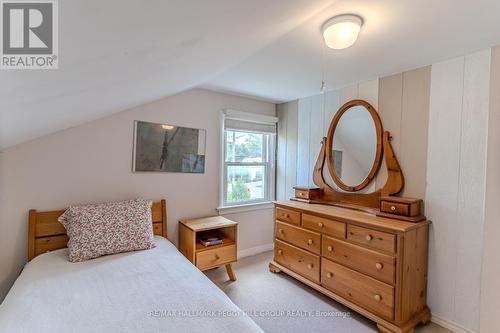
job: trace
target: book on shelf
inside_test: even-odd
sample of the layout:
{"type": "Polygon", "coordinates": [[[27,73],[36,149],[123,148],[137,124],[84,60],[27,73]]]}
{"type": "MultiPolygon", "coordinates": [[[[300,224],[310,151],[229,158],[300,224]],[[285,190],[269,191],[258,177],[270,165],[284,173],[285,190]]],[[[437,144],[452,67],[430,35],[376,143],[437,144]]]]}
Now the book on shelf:
{"type": "Polygon", "coordinates": [[[200,243],[205,246],[212,246],[224,243],[222,237],[214,236],[211,237],[204,237],[200,238],[200,243]]]}

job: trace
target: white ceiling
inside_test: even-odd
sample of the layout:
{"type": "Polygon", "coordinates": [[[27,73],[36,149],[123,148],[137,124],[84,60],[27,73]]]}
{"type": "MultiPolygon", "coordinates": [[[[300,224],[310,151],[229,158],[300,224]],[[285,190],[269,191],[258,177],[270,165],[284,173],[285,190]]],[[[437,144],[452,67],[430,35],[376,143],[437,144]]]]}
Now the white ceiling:
{"type": "Polygon", "coordinates": [[[322,64],[323,42],[321,32],[321,25],[332,16],[345,13],[354,13],[363,17],[364,23],[357,42],[353,47],[343,50],[332,50],[325,47],[325,61],[327,90],[335,89],[359,82],[427,65],[495,45],[500,44],[500,0],[339,0],[298,27],[258,52],[250,56],[242,63],[210,80],[203,86],[211,89],[245,94],[251,96],[257,96],[277,102],[281,102],[318,94],[322,75],[322,64]]]}
{"type": "Polygon", "coordinates": [[[349,12],[360,14],[365,20],[358,42],[352,48],[341,51],[326,50],[326,80],[329,89],[420,66],[500,43],[500,0],[337,0],[153,0],[148,1],[116,0],[59,0],[59,69],[52,71],[0,71],[0,149],[151,101],[197,86],[251,96],[276,102],[290,100],[318,93],[321,76],[322,41],[320,31],[321,24],[331,16],[349,12]]]}

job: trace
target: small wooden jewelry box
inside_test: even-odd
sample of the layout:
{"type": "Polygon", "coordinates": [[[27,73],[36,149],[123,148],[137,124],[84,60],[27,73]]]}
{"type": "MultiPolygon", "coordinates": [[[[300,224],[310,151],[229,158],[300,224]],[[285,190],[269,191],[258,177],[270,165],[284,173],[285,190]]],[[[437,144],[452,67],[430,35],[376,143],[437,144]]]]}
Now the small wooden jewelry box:
{"type": "Polygon", "coordinates": [[[376,215],[399,219],[411,222],[418,222],[424,220],[425,218],[422,211],[423,209],[423,201],[419,199],[407,198],[399,197],[387,196],[381,198],[380,205],[380,213],[376,215]]]}
{"type": "Polygon", "coordinates": [[[316,200],[320,197],[321,191],[319,188],[299,187],[294,187],[295,193],[295,198],[293,199],[301,199],[298,201],[302,201],[307,202],[316,200]]]}

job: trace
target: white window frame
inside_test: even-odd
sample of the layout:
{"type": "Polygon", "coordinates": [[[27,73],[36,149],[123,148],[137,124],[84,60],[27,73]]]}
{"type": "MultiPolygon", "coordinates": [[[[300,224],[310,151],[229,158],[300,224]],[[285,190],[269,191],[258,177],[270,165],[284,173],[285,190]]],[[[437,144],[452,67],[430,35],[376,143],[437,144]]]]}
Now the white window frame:
{"type": "MultiPolygon", "coordinates": [[[[231,110],[226,110],[222,113],[221,122],[221,143],[220,166],[220,182],[219,205],[218,209],[219,213],[226,212],[246,211],[249,210],[270,208],[272,200],[275,200],[276,160],[276,134],[265,133],[261,132],[253,132],[254,133],[260,133],[264,134],[264,140],[268,141],[263,146],[263,154],[266,158],[266,162],[226,162],[227,149],[225,119],[230,118],[250,122],[269,124],[277,124],[278,118],[274,117],[254,114],[231,110]],[[231,203],[227,201],[227,171],[229,166],[264,166],[265,170],[264,187],[265,185],[264,198],[262,199],[231,203]]],[[[236,131],[252,133],[252,131],[246,130],[236,130],[236,131]]]]}

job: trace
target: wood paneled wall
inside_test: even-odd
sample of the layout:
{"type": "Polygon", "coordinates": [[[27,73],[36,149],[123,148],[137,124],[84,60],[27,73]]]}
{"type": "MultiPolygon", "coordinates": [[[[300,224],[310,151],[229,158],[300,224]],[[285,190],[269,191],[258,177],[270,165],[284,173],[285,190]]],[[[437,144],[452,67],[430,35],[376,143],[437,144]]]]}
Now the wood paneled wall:
{"type": "Polygon", "coordinates": [[[481,265],[484,215],[486,147],[488,129],[490,66],[490,49],[436,64],[432,66],[427,184],[426,199],[426,215],[434,222],[430,231],[429,290],[429,304],[436,318],[444,318],[470,330],[477,331],[479,327],[479,317],[481,265]]]}
{"type": "MultiPolygon", "coordinates": [[[[290,182],[294,175],[290,169],[286,170],[287,182],[278,182],[278,187],[287,186],[282,190],[278,189],[278,199],[286,199],[293,195],[289,189],[294,185],[313,185],[311,175],[321,139],[326,133],[329,123],[336,111],[344,102],[354,98],[364,98],[376,107],[381,116],[384,128],[390,131],[393,137],[392,144],[400,162],[406,179],[404,196],[424,198],[426,215],[433,221],[430,234],[429,281],[428,299],[435,321],[452,329],[478,331],[479,325],[480,287],[485,195],[486,153],[490,88],[490,49],[410,71],[355,85],[321,95],[313,96],[279,106],[278,113],[283,119],[287,109],[292,108],[292,119],[297,119],[297,130],[289,129],[295,125],[294,120],[288,122],[287,131],[293,131],[292,141],[281,142],[279,150],[287,149],[287,156],[296,156],[296,183],[290,182]]],[[[386,175],[382,166],[382,172],[374,182],[377,188],[384,184],[386,175]]],[[[294,163],[287,159],[286,164],[294,163]]]]}
{"type": "MultiPolygon", "coordinates": [[[[404,194],[408,196],[423,198],[425,194],[427,139],[430,81],[430,66],[383,78],[369,81],[301,99],[297,101],[282,104],[278,106],[278,115],[288,123],[280,125],[281,131],[278,153],[285,151],[297,158],[296,165],[296,185],[303,186],[314,186],[312,179],[312,171],[321,146],[321,140],[327,133],[330,122],[341,105],[350,100],[358,98],[367,100],[379,111],[384,128],[392,132],[394,147],[407,181],[404,194]],[[291,131],[290,125],[295,125],[295,112],[297,112],[297,123],[296,136],[292,136],[295,141],[283,140],[287,132],[291,131]],[[293,116],[286,116],[289,109],[293,109],[293,116]],[[292,117],[293,121],[287,121],[288,117],[292,117]]],[[[293,193],[289,192],[289,188],[281,188],[285,182],[280,180],[280,174],[278,174],[277,195],[278,199],[288,199],[293,193]]],[[[367,190],[367,192],[384,185],[387,176],[384,165],[380,174],[367,190]]],[[[334,185],[327,172],[325,177],[330,184],[334,185]]],[[[288,171],[287,177],[294,176],[288,171]]],[[[281,168],[278,161],[278,173],[281,168]]],[[[282,157],[278,160],[283,161],[282,157]]]]}
{"type": "Polygon", "coordinates": [[[278,127],[277,167],[276,192],[276,196],[282,200],[287,199],[294,196],[293,186],[296,184],[297,172],[297,133],[298,127],[297,123],[298,119],[298,101],[292,101],[292,102],[280,104],[277,107],[277,113],[279,118],[278,127]]]}
{"type": "MultiPolygon", "coordinates": [[[[286,112],[291,108],[297,111],[297,118],[296,141],[288,141],[279,145],[278,150],[278,155],[280,150],[296,151],[290,155],[295,155],[297,159],[296,166],[296,180],[293,184],[304,186],[314,186],[312,179],[312,171],[321,147],[321,140],[326,134],[331,121],[336,112],[342,104],[352,99],[359,98],[365,99],[376,107],[378,106],[378,80],[374,80],[350,86],[339,90],[331,91],[298,100],[298,101],[282,104],[278,106],[278,115],[283,119],[287,119],[286,112]]],[[[286,199],[290,196],[280,196],[279,193],[284,194],[288,189],[279,189],[283,182],[278,183],[278,199],[286,199]]],[[[329,180],[329,175],[325,174],[326,179],[329,180]]],[[[286,126],[287,130],[290,131],[290,127],[286,126]]],[[[281,139],[285,134],[280,134],[281,139]]],[[[293,195],[292,191],[287,194],[293,195]]]]}
{"type": "MultiPolygon", "coordinates": [[[[409,197],[423,198],[425,196],[426,176],[427,144],[427,137],[429,106],[430,82],[430,66],[421,68],[380,79],[379,100],[379,112],[383,123],[384,129],[390,131],[393,138],[392,143],[405,177],[405,187],[402,194],[409,197]]],[[[382,187],[385,183],[387,177],[385,161],[376,180],[376,188],[382,187]]]]}
{"type": "Polygon", "coordinates": [[[484,228],[483,255],[481,285],[480,326],[480,331],[484,333],[494,333],[498,331],[498,309],[500,309],[500,268],[498,235],[500,235],[500,225],[499,221],[500,209],[500,120],[500,45],[491,49],[491,65],[490,98],[488,128],[486,179],[485,216],[484,228]]]}

